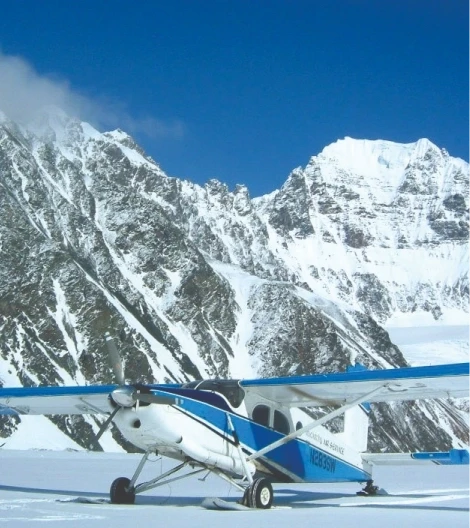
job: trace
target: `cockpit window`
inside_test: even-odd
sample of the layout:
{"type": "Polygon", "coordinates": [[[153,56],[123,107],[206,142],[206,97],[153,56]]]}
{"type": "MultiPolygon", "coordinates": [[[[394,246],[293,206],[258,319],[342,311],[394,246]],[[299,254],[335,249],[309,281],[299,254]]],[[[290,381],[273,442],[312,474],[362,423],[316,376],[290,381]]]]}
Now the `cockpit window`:
{"type": "Polygon", "coordinates": [[[289,422],[286,416],[281,412],[275,409],[274,414],[274,421],[273,426],[275,430],[283,434],[289,434],[290,430],[289,422]]]}
{"type": "Polygon", "coordinates": [[[268,406],[264,405],[258,405],[253,409],[252,416],[253,419],[256,423],[269,427],[270,423],[270,409],[268,406]]]}
{"type": "Polygon", "coordinates": [[[239,385],[238,380],[199,380],[184,384],[183,387],[193,389],[200,390],[213,391],[223,395],[234,408],[239,407],[243,401],[245,394],[244,390],[239,385]]]}
{"type": "Polygon", "coordinates": [[[198,385],[202,383],[202,380],[193,380],[195,381],[188,382],[183,384],[182,387],[184,388],[191,389],[195,389],[199,386],[198,385]]]}

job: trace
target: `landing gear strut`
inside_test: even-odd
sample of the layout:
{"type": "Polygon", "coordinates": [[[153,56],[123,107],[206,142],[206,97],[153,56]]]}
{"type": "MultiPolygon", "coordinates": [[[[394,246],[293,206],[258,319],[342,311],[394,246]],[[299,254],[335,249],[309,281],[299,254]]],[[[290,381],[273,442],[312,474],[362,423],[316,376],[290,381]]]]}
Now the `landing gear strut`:
{"type": "Polygon", "coordinates": [[[209,471],[229,482],[240,490],[244,492],[243,499],[240,501],[242,505],[250,508],[265,509],[271,508],[273,501],[273,489],[269,480],[265,478],[259,478],[253,479],[251,475],[248,471],[246,477],[248,481],[247,486],[236,481],[234,478],[218,468],[203,466],[195,461],[187,460],[175,467],[155,478],[149,481],[138,484],[136,482],[151,452],[150,451],[144,454],[132,478],[122,477],[115,479],[110,488],[110,499],[113,504],[134,504],[136,495],[143,492],[202,472],[209,471]],[[188,466],[194,469],[188,473],[177,476],[171,476],[188,466]]]}
{"type": "Polygon", "coordinates": [[[134,504],[136,495],[143,492],[174,481],[180,480],[207,470],[205,467],[199,468],[179,476],[168,478],[169,476],[174,474],[187,466],[195,467],[190,463],[184,462],[164,473],[152,480],[138,484],[136,484],[137,479],[141,472],[151,452],[145,453],[131,480],[126,477],[120,477],[113,481],[110,490],[110,498],[112,503],[117,504],[134,504]]]}
{"type": "Polygon", "coordinates": [[[256,478],[255,480],[250,472],[240,444],[238,435],[234,427],[229,414],[227,414],[227,421],[234,438],[234,444],[238,451],[241,464],[245,473],[245,477],[249,484],[245,489],[241,504],[250,508],[267,509],[271,508],[273,501],[273,489],[271,483],[265,478],[256,478]]]}

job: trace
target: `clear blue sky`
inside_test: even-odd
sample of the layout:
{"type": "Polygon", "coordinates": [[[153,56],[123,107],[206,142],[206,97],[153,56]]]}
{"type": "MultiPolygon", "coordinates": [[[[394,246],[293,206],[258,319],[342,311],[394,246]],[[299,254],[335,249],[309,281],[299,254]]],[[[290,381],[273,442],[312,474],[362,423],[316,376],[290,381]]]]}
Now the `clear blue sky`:
{"type": "MultiPolygon", "coordinates": [[[[44,78],[107,108],[101,117],[102,126],[118,126],[119,119],[103,117],[112,110],[122,117],[121,128],[127,129],[168,174],[202,183],[214,177],[228,184],[231,190],[237,182],[247,185],[253,197],[279,188],[294,167],[305,164],[326,145],[344,136],[410,142],[425,136],[454,155],[468,160],[469,91],[468,84],[468,0],[115,0],[18,0],[2,2],[0,22],[1,61],[15,55],[32,69],[38,80],[44,78]]],[[[9,113],[2,100],[0,92],[0,108],[9,113]]]]}

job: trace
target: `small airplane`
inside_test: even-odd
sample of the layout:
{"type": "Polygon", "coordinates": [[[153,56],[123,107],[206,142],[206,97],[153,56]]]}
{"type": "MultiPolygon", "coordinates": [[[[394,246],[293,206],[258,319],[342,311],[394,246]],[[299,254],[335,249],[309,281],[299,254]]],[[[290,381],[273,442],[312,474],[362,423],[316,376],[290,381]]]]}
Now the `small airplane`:
{"type": "Polygon", "coordinates": [[[0,414],[91,414],[107,416],[96,435],[97,441],[113,421],[125,438],[145,452],[132,478],[119,477],[111,484],[110,497],[112,504],[133,504],[137,494],[201,472],[211,472],[231,483],[243,493],[240,503],[247,507],[267,509],[273,505],[273,482],[356,482],[366,484],[359,495],[375,495],[379,489],[372,481],[372,466],[380,464],[469,464],[468,449],[453,449],[448,452],[393,453],[367,453],[369,403],[438,398],[467,398],[469,391],[469,363],[377,370],[368,370],[356,365],[349,372],[249,380],[226,380],[212,379],[179,384],[126,384],[121,358],[109,333],[106,337],[110,361],[117,385],[0,388],[0,414]],[[179,464],[149,481],[136,483],[149,456],[155,453],[177,460],[179,464]],[[344,414],[344,431],[331,433],[323,424],[344,414]],[[315,420],[307,407],[327,407],[326,414],[315,420]],[[174,474],[189,468],[189,472],[174,474]]]}

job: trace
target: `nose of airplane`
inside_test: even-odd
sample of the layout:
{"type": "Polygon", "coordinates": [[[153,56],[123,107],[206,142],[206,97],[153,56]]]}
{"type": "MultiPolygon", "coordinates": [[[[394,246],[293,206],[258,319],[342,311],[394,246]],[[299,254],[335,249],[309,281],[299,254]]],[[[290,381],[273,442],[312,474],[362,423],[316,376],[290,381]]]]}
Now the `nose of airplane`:
{"type": "Polygon", "coordinates": [[[144,444],[146,446],[163,445],[174,446],[181,442],[182,436],[178,426],[177,418],[169,406],[150,404],[151,405],[142,406],[135,408],[124,408],[117,414],[115,422],[123,435],[131,442],[140,447],[144,444]]]}
{"type": "Polygon", "coordinates": [[[117,388],[112,391],[111,396],[112,400],[120,407],[129,408],[133,406],[136,402],[135,395],[135,388],[128,386],[123,386],[117,388]]]}

